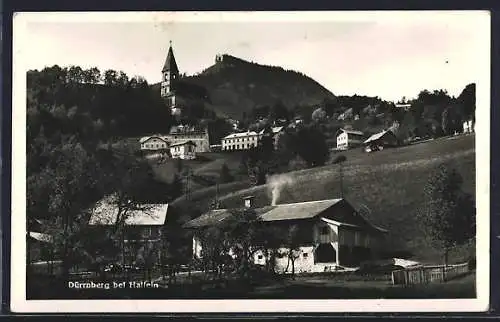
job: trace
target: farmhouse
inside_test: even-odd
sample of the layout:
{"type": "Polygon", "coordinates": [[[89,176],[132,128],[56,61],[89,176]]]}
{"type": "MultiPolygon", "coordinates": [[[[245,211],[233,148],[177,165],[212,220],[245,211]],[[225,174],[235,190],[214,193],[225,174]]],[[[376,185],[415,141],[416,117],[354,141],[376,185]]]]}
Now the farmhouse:
{"type": "Polygon", "coordinates": [[[196,144],[192,141],[185,141],[187,142],[182,142],[170,145],[170,151],[172,158],[176,158],[189,160],[196,159],[196,154],[195,150],[196,144]]]}
{"type": "Polygon", "coordinates": [[[351,147],[355,147],[363,144],[365,137],[363,132],[354,130],[341,129],[336,133],[337,143],[337,149],[347,149],[351,147]]]}
{"type": "Polygon", "coordinates": [[[233,133],[228,135],[222,139],[222,151],[245,150],[250,149],[257,146],[259,138],[259,134],[254,131],[246,131],[248,132],[233,133]]]}
{"type": "Polygon", "coordinates": [[[411,104],[407,103],[399,103],[395,104],[395,107],[399,109],[401,109],[405,111],[409,111],[411,108],[411,104]]]}
{"type": "Polygon", "coordinates": [[[366,152],[376,151],[381,150],[386,147],[393,147],[398,145],[398,140],[394,133],[390,130],[385,130],[375,134],[371,136],[365,141],[364,141],[366,152]]]}
{"type": "Polygon", "coordinates": [[[149,151],[166,150],[168,147],[168,142],[162,137],[158,135],[153,135],[155,136],[150,136],[142,137],[139,141],[141,146],[141,150],[145,151],[149,151]]]}
{"type": "MultiPolygon", "coordinates": [[[[261,208],[253,208],[253,198],[249,197],[245,199],[243,210],[255,211],[260,225],[272,225],[286,229],[295,224],[298,230],[297,236],[300,247],[294,251],[296,259],[294,264],[296,272],[322,272],[358,266],[360,262],[377,258],[379,252],[382,246],[384,237],[387,231],[373,225],[353,208],[346,199],[334,199],[274,205],[261,208]]],[[[193,231],[193,258],[200,258],[202,254],[201,234],[206,228],[220,224],[233,216],[234,209],[216,209],[208,212],[199,217],[188,222],[184,227],[193,231]]],[[[288,264],[288,257],[279,257],[275,259],[276,269],[281,272],[288,272],[292,269],[288,264]]],[[[254,255],[254,264],[265,265],[269,258],[261,251],[257,251],[254,255]]],[[[283,254],[287,249],[285,245],[280,250],[283,254]]]]}
{"type": "Polygon", "coordinates": [[[463,133],[471,133],[475,132],[475,122],[474,124],[473,120],[467,120],[463,122],[463,133]]]}
{"type": "Polygon", "coordinates": [[[53,238],[50,234],[42,233],[43,229],[43,221],[36,219],[30,218],[28,219],[27,240],[27,251],[28,249],[27,258],[30,263],[41,261],[53,259],[51,254],[53,238]]]}
{"type": "Polygon", "coordinates": [[[210,152],[210,148],[209,133],[207,128],[199,128],[192,126],[179,125],[171,127],[169,134],[162,137],[172,145],[173,144],[183,143],[187,141],[192,141],[195,145],[195,152],[198,153],[210,152]]]}
{"type": "MultiPolygon", "coordinates": [[[[151,260],[155,261],[160,260],[161,238],[166,219],[168,208],[168,204],[142,204],[129,210],[124,219],[124,230],[121,236],[116,238],[121,238],[123,242],[123,247],[119,256],[121,261],[131,263],[139,260],[151,260]]],[[[109,196],[96,203],[92,210],[89,225],[107,232],[113,231],[117,223],[119,212],[117,205],[113,202],[115,197],[109,196]]]]}

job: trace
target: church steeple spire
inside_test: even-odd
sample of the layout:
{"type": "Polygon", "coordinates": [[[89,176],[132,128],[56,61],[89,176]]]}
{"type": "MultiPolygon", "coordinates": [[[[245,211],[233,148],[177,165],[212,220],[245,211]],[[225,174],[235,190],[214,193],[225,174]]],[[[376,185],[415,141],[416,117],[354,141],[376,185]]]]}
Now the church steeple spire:
{"type": "Polygon", "coordinates": [[[179,72],[174,55],[172,47],[172,41],[170,41],[169,44],[169,48],[166,60],[165,61],[164,66],[162,70],[162,72],[164,72],[168,71],[174,74],[178,74],[179,72]]]}

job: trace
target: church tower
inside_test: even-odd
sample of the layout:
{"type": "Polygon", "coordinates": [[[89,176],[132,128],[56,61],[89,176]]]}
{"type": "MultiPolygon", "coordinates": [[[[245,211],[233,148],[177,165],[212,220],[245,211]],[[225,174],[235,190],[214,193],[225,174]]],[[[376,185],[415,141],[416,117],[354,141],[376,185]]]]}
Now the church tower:
{"type": "Polygon", "coordinates": [[[170,109],[171,109],[172,115],[179,115],[181,110],[176,107],[176,95],[174,87],[176,82],[179,77],[179,71],[175,59],[173,52],[171,40],[168,52],[162,71],[161,92],[161,96],[165,101],[170,109]]]}

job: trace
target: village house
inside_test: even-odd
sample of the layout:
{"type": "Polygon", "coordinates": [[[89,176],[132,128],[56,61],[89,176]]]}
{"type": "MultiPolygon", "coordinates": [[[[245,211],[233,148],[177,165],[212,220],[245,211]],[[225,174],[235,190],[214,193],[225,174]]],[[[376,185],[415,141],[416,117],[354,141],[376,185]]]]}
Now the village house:
{"type": "Polygon", "coordinates": [[[345,150],[351,147],[354,147],[359,146],[363,144],[365,138],[364,133],[360,131],[344,129],[339,129],[336,134],[337,144],[337,149],[341,149],[345,150]]]}
{"type": "Polygon", "coordinates": [[[411,104],[407,103],[399,103],[395,104],[395,107],[399,109],[401,109],[405,111],[409,111],[411,108],[411,104]]]}
{"type": "Polygon", "coordinates": [[[398,140],[394,133],[390,130],[385,130],[378,133],[374,134],[364,141],[365,147],[365,151],[368,152],[383,150],[386,147],[394,147],[398,145],[398,140]]]}
{"type": "Polygon", "coordinates": [[[260,138],[259,134],[254,131],[246,131],[248,132],[233,133],[228,135],[222,139],[222,151],[246,150],[256,147],[260,138]]]}
{"type": "MultiPolygon", "coordinates": [[[[362,262],[377,259],[382,248],[387,231],[372,224],[354,209],[352,205],[345,199],[334,199],[273,205],[255,209],[252,196],[244,199],[243,209],[252,209],[258,217],[261,224],[287,228],[296,225],[298,232],[300,247],[296,252],[295,272],[321,272],[347,269],[357,267],[362,262]]],[[[186,223],[184,227],[191,230],[193,234],[193,258],[201,258],[203,247],[200,236],[204,229],[221,223],[233,215],[232,209],[214,209],[186,223]]],[[[286,256],[276,259],[275,266],[277,271],[284,273],[292,271],[286,256]]],[[[265,265],[268,259],[262,251],[257,251],[254,256],[254,263],[258,265],[265,265]]],[[[280,249],[282,253],[286,252],[287,248],[283,245],[280,249]]]]}
{"type": "MultiPolygon", "coordinates": [[[[163,229],[166,222],[168,208],[168,204],[142,204],[128,211],[124,219],[124,228],[122,234],[113,238],[120,238],[123,243],[121,251],[119,255],[119,262],[128,263],[134,263],[149,260],[159,264],[163,229]]],[[[89,222],[89,226],[102,230],[102,233],[113,231],[116,226],[117,218],[119,211],[117,206],[113,201],[114,196],[109,196],[96,203],[92,210],[89,222]]]]}
{"type": "Polygon", "coordinates": [[[349,108],[347,109],[337,117],[337,120],[345,120],[352,119],[354,115],[353,114],[353,109],[351,108],[349,108]]]}
{"type": "Polygon", "coordinates": [[[475,122],[471,119],[463,122],[463,133],[471,133],[475,132],[475,122]]]}
{"type": "Polygon", "coordinates": [[[42,233],[43,229],[43,222],[38,219],[28,219],[27,242],[27,247],[28,251],[27,255],[27,259],[29,263],[35,263],[35,262],[51,260],[53,259],[52,248],[53,238],[50,234],[42,233]]]}
{"type": "Polygon", "coordinates": [[[196,159],[196,154],[195,150],[196,144],[192,141],[185,141],[187,142],[182,142],[170,145],[170,153],[172,157],[173,158],[177,158],[181,159],[190,160],[196,159]]]}
{"type": "Polygon", "coordinates": [[[193,126],[181,125],[176,126],[172,126],[170,130],[169,134],[162,136],[164,140],[168,141],[170,145],[174,144],[183,143],[187,141],[192,141],[195,145],[195,152],[198,153],[210,152],[210,146],[209,133],[207,128],[198,128],[193,126]]]}
{"type": "Polygon", "coordinates": [[[153,151],[164,150],[168,149],[168,142],[162,137],[158,135],[152,135],[154,136],[149,136],[143,137],[139,140],[141,148],[141,150],[146,151],[153,151]]]}

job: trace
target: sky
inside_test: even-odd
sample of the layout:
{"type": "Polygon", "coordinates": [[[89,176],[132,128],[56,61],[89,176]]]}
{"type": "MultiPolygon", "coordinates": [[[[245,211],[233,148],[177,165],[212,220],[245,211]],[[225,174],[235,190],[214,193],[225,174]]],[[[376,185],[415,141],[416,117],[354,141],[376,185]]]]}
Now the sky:
{"type": "Polygon", "coordinates": [[[14,19],[14,36],[23,35],[21,50],[26,69],[39,69],[56,64],[63,66],[77,65],[86,68],[96,66],[102,71],[109,69],[122,70],[130,76],[143,76],[150,83],[159,83],[170,40],[180,72],[192,75],[212,65],[217,54],[228,54],[261,64],[278,66],[302,72],[315,80],[336,95],[361,95],[378,96],[387,100],[416,97],[421,90],[444,89],[456,97],[468,83],[479,82],[485,71],[476,66],[489,57],[489,16],[483,12],[460,13],[454,12],[376,13],[360,14],[338,13],[312,15],[299,13],[279,14],[214,14],[135,14],[108,13],[95,16],[88,14],[40,14],[14,19]],[[16,28],[16,19],[21,22],[16,28]]]}

